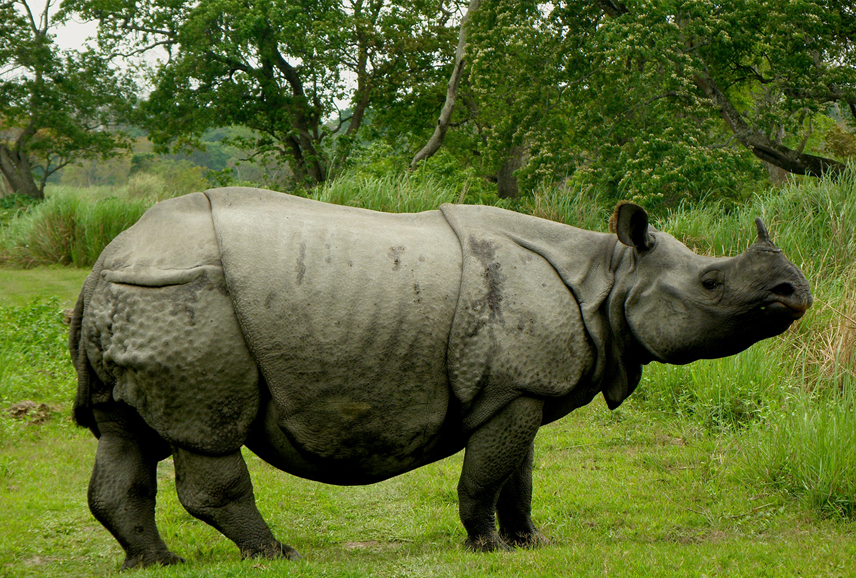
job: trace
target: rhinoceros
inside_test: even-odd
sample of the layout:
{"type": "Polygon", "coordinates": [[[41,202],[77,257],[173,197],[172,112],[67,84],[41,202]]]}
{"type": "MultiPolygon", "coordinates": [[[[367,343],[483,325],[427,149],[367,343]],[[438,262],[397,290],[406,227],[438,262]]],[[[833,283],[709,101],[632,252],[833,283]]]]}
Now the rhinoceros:
{"type": "Polygon", "coordinates": [[[470,548],[487,551],[544,542],[531,518],[533,442],[539,428],[602,396],[615,409],[637,387],[644,365],[652,361],[678,364],[730,355],[786,330],[813,302],[806,278],[771,241],[762,222],[756,219],[757,241],[736,258],[698,256],[673,237],[650,226],[645,210],[631,203],[619,204],[610,222],[611,233],[597,233],[493,207],[452,205],[416,214],[390,214],[334,205],[257,189],[223,187],[158,203],[104,250],[84,285],[71,322],[70,351],[79,376],[73,416],[99,439],[88,495],[90,510],[127,552],[123,568],[183,561],[164,544],[155,525],[156,464],[173,456],[176,488],[182,506],[235,542],[243,556],[298,558],[298,552],[276,539],[257,510],[250,478],[240,450],[244,446],[275,467],[303,478],[339,485],[371,484],[466,450],[458,488],[460,515],[470,548]]]}

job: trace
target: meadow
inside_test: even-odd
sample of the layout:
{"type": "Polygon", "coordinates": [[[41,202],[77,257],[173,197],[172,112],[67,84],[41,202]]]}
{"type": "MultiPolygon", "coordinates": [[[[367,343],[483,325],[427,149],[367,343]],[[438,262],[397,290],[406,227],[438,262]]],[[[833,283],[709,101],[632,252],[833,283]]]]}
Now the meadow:
{"type": "MultiPolygon", "coordinates": [[[[636,393],[611,413],[601,399],[542,429],[536,441],[533,518],[552,544],[538,549],[479,555],[466,552],[455,492],[462,454],[373,486],[342,488],[305,481],[280,473],[245,451],[260,509],[277,536],[303,554],[302,562],[241,561],[232,543],[182,509],[174,493],[174,474],[168,459],[159,468],[158,524],[169,547],[188,561],[183,566],[137,571],[138,576],[564,576],[854,576],[856,555],[856,299],[856,178],[795,182],[759,195],[740,208],[690,207],[667,214],[653,223],[704,254],[736,255],[755,240],[754,216],[762,216],[778,246],[807,274],[816,300],[813,308],[785,334],[756,345],[738,356],[680,366],[650,364],[636,393]]],[[[71,306],[84,275],[105,242],[169,191],[140,196],[127,191],[55,190],[43,204],[0,208],[0,362],[0,576],[91,576],[117,573],[124,556],[119,546],[87,511],[86,488],[97,444],[89,432],[73,426],[69,414],[76,381],[67,355],[63,310],[71,306]]],[[[423,178],[342,179],[314,193],[320,200],[390,211],[416,211],[434,208],[443,202],[497,203],[496,198],[423,178]]],[[[509,208],[587,228],[604,230],[609,213],[588,190],[543,189],[509,208]]]]}

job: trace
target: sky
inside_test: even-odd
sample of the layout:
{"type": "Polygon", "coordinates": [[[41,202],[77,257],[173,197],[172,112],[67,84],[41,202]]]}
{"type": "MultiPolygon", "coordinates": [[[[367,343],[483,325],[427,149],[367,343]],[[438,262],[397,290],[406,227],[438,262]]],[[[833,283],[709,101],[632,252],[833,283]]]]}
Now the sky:
{"type": "Polygon", "coordinates": [[[75,21],[70,21],[63,26],[54,28],[56,36],[56,42],[59,47],[63,49],[75,49],[79,48],[85,43],[88,38],[95,38],[97,31],[97,22],[93,22],[83,23],[75,21]]]}

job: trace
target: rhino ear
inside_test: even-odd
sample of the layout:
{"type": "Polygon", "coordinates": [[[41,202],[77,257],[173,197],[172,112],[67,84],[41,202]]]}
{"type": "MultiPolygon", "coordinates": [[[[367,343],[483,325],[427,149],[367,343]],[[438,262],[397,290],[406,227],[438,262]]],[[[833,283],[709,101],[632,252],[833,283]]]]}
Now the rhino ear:
{"type": "Polygon", "coordinates": [[[615,233],[623,244],[634,247],[642,253],[653,247],[654,241],[648,231],[649,227],[647,213],[641,206],[628,202],[623,202],[618,204],[609,222],[609,230],[615,233]]]}

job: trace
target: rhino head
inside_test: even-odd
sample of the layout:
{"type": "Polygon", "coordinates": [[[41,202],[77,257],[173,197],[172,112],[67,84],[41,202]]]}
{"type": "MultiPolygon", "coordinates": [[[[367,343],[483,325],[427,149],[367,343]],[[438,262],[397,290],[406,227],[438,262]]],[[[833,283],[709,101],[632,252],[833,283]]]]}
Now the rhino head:
{"type": "Polygon", "coordinates": [[[698,255],[670,235],[649,226],[647,215],[641,207],[627,202],[617,208],[611,225],[621,242],[635,249],[635,269],[625,298],[625,318],[634,338],[657,361],[674,364],[684,364],[698,359],[723,357],[740,352],[756,342],[782,333],[812,305],[812,299],[809,284],[801,271],[773,244],[761,219],[756,219],[757,241],[737,257],[717,258],[698,255]]]}

